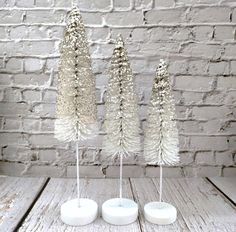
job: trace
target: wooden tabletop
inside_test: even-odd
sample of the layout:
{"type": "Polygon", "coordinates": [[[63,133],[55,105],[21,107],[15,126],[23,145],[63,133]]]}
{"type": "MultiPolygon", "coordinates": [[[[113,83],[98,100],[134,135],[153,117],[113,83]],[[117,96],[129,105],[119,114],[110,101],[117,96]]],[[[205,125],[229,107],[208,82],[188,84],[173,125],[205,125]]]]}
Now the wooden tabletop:
{"type": "MultiPolygon", "coordinates": [[[[155,225],[145,221],[143,214],[143,207],[145,203],[158,200],[159,180],[155,178],[132,178],[123,180],[123,193],[124,197],[134,199],[139,205],[139,217],[137,221],[127,226],[113,226],[108,224],[99,217],[91,224],[80,227],[74,227],[63,224],[60,219],[60,205],[68,200],[76,197],[76,183],[75,179],[38,178],[31,178],[9,177],[2,176],[0,179],[0,232],[7,232],[15,231],[26,232],[71,232],[76,231],[85,232],[153,232],[160,231],[164,232],[169,231],[175,232],[180,231],[197,231],[232,232],[236,231],[236,178],[226,178],[222,177],[210,178],[165,178],[163,181],[163,200],[174,205],[178,211],[178,218],[172,225],[162,226],[155,225]]],[[[90,198],[96,201],[101,208],[102,203],[110,198],[117,197],[118,191],[118,179],[81,179],[81,196],[90,198]]]]}

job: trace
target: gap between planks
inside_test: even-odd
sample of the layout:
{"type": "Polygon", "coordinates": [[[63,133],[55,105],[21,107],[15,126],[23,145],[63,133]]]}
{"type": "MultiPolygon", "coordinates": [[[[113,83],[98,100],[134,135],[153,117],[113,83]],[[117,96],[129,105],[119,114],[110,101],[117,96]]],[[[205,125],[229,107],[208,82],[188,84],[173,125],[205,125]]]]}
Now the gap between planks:
{"type": "Polygon", "coordinates": [[[46,187],[50,179],[49,177],[47,178],[46,179],[46,180],[41,189],[35,197],[34,199],[25,213],[19,222],[16,226],[14,230],[13,231],[13,232],[17,232],[18,230],[21,226],[26,218],[30,212],[31,210],[34,206],[37,201],[46,187]]]}
{"type": "Polygon", "coordinates": [[[229,200],[229,204],[230,203],[235,207],[236,207],[236,203],[224,192],[225,191],[220,188],[214,183],[212,181],[210,178],[206,177],[206,179],[209,183],[213,185],[216,190],[221,194],[224,199],[225,197],[228,202],[229,200]]]}

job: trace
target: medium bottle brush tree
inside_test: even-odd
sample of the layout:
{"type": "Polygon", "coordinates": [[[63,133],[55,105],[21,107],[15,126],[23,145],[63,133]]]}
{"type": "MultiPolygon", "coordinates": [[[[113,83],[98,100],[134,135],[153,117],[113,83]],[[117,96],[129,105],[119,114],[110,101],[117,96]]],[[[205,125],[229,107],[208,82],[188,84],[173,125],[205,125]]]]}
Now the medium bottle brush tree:
{"type": "Polygon", "coordinates": [[[124,46],[124,42],[120,34],[116,42],[111,61],[110,74],[106,95],[105,110],[105,117],[104,126],[106,134],[104,140],[103,147],[108,159],[113,159],[118,155],[120,159],[120,200],[122,197],[122,164],[123,156],[127,157],[140,151],[140,140],[139,131],[140,133],[139,123],[137,97],[134,90],[133,77],[132,71],[129,63],[126,50],[124,46]]]}
{"type": "Polygon", "coordinates": [[[76,143],[77,175],[77,183],[78,203],[79,205],[79,159],[78,142],[91,138],[97,134],[97,120],[95,88],[95,78],[92,72],[91,63],[85,30],[79,10],[75,7],[69,14],[67,20],[67,25],[64,34],[64,39],[60,46],[60,60],[59,65],[58,88],[56,110],[55,133],[55,137],[62,142],[70,142],[72,141],[76,143]]]}
{"type": "Polygon", "coordinates": [[[171,165],[175,164],[179,161],[178,148],[179,141],[178,140],[178,132],[175,120],[174,119],[175,113],[175,109],[174,100],[171,93],[171,88],[169,76],[167,70],[167,65],[164,60],[160,60],[160,63],[156,71],[156,77],[154,78],[154,82],[151,95],[150,103],[148,109],[148,114],[146,126],[144,136],[144,155],[145,159],[148,164],[156,164],[160,166],[160,197],[159,201],[163,200],[162,199],[162,165],[171,165]]]}

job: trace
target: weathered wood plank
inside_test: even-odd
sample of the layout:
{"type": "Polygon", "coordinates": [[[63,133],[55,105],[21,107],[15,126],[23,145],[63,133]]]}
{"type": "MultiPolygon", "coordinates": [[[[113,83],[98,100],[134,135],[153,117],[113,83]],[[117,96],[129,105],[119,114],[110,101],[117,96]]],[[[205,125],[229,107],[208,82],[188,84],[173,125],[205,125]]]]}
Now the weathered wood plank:
{"type": "MultiPolygon", "coordinates": [[[[159,195],[155,185],[152,179],[150,178],[132,178],[131,181],[132,186],[135,199],[139,204],[140,212],[139,217],[142,231],[147,232],[151,232],[162,231],[164,232],[171,231],[175,232],[180,231],[189,231],[189,230],[182,216],[183,215],[178,215],[178,221],[171,225],[165,226],[161,226],[155,225],[146,221],[144,217],[143,210],[145,204],[151,201],[158,201],[159,197],[159,195]]],[[[165,189],[164,188],[163,196],[163,200],[164,200],[175,205],[175,203],[172,198],[169,198],[165,189]]],[[[165,181],[163,181],[164,186],[162,187],[165,187],[165,181]]]]}
{"type": "Polygon", "coordinates": [[[31,205],[46,182],[46,178],[27,178],[9,177],[1,176],[0,179],[0,232],[9,232],[14,230],[25,214],[31,205]]]}
{"type": "MultiPolygon", "coordinates": [[[[76,227],[68,226],[62,223],[60,219],[60,208],[61,204],[68,200],[76,197],[76,179],[51,179],[48,184],[26,219],[19,230],[21,232],[37,232],[53,232],[57,231],[66,232],[76,231],[85,232],[105,232],[109,231],[114,232],[119,232],[123,231],[128,232],[139,232],[140,229],[138,221],[132,224],[125,226],[114,226],[110,225],[103,221],[100,217],[95,221],[89,225],[84,226],[80,227],[76,227]]],[[[92,199],[96,201],[100,207],[104,201],[110,198],[117,197],[118,193],[118,180],[112,179],[95,179],[89,180],[81,179],[81,197],[87,197],[92,199]]],[[[123,180],[123,187],[124,197],[133,198],[129,180],[123,180]]]]}
{"type": "Polygon", "coordinates": [[[209,178],[211,182],[219,188],[222,192],[236,204],[236,177],[212,177],[214,178],[209,178]]]}
{"type": "MultiPolygon", "coordinates": [[[[164,191],[163,194],[163,200],[172,204],[178,209],[178,219],[174,224],[166,226],[158,226],[144,221],[143,214],[142,212],[140,219],[142,231],[192,231],[196,232],[203,231],[209,232],[210,231],[236,231],[236,212],[235,207],[231,204],[210,184],[206,180],[198,178],[180,179],[164,179],[163,184],[164,191]]],[[[142,207],[143,208],[144,203],[158,199],[159,179],[132,179],[131,182],[134,190],[134,194],[142,207]]]]}

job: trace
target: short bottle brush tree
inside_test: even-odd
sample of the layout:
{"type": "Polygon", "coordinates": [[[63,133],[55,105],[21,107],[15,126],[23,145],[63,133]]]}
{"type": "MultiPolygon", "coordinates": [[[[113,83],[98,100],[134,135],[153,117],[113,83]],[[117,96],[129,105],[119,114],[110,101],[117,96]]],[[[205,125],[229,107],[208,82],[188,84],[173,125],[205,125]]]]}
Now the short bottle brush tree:
{"type": "Polygon", "coordinates": [[[160,63],[156,71],[156,76],[154,80],[148,112],[147,121],[144,136],[144,157],[147,163],[154,165],[159,165],[160,169],[160,181],[159,202],[163,201],[162,200],[162,165],[172,165],[176,164],[179,160],[178,147],[179,142],[178,137],[178,132],[175,119],[174,121],[175,113],[175,109],[174,100],[171,93],[171,87],[170,82],[169,75],[167,71],[167,65],[164,60],[160,60],[160,63]]]}

